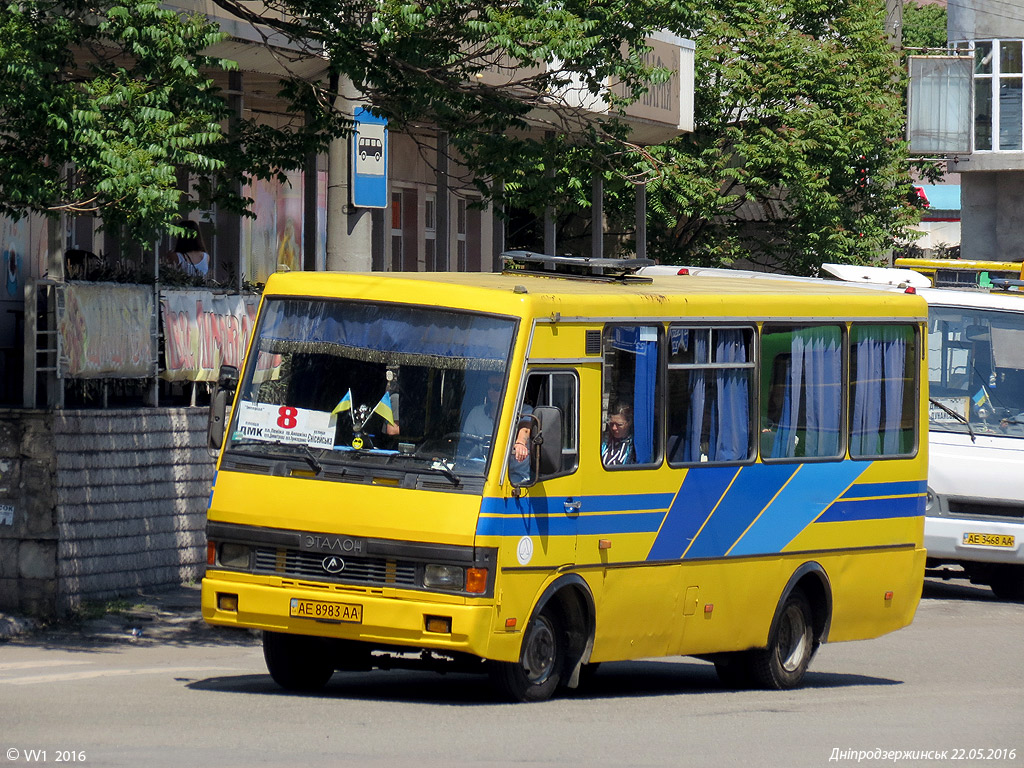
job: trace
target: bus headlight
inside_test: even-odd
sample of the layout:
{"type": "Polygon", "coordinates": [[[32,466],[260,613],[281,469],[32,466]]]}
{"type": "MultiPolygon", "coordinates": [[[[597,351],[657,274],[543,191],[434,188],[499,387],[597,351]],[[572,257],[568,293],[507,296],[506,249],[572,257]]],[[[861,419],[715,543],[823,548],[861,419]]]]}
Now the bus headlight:
{"type": "Polygon", "coordinates": [[[425,587],[453,590],[462,590],[465,583],[465,570],[462,566],[434,564],[427,564],[424,571],[423,583],[425,587]]]}
{"type": "Polygon", "coordinates": [[[219,564],[225,567],[243,569],[248,569],[250,566],[250,546],[234,543],[222,543],[219,549],[219,564]]]}

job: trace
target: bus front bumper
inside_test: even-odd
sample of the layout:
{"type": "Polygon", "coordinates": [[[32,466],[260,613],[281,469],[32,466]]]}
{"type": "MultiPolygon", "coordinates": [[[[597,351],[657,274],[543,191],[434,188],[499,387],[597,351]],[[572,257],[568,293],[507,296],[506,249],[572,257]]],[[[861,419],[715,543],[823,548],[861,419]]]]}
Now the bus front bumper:
{"type": "Polygon", "coordinates": [[[928,558],[942,561],[1003,563],[1024,565],[1024,526],[1018,523],[959,518],[925,517],[924,542],[928,558]]]}
{"type": "Polygon", "coordinates": [[[320,589],[291,584],[278,585],[239,580],[231,575],[210,571],[202,581],[202,616],[211,625],[262,630],[360,641],[382,646],[392,646],[466,653],[484,658],[515,660],[518,654],[518,633],[492,632],[496,609],[493,604],[430,601],[427,595],[410,597],[407,591],[400,596],[320,589]],[[436,631],[447,626],[449,631],[436,631]]]}

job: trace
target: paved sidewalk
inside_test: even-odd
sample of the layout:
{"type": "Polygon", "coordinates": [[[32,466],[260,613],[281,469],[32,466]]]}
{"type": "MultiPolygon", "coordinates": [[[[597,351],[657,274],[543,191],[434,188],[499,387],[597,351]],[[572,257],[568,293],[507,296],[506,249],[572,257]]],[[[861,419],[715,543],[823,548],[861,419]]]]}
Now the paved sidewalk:
{"type": "Polygon", "coordinates": [[[24,642],[71,643],[115,643],[120,642],[147,643],[239,643],[246,644],[258,642],[258,634],[251,631],[217,628],[208,625],[202,620],[200,598],[200,585],[182,585],[168,590],[149,591],[111,601],[108,605],[123,605],[123,608],[108,610],[104,615],[93,618],[67,620],[50,623],[0,613],[0,641],[24,642]]]}

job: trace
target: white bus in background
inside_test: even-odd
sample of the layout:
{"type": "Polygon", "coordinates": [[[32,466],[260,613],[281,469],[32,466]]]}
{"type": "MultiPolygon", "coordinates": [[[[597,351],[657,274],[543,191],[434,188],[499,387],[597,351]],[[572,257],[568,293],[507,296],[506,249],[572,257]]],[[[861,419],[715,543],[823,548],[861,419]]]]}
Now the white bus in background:
{"type": "MultiPolygon", "coordinates": [[[[965,575],[974,583],[989,585],[1000,599],[1024,600],[1024,291],[991,291],[931,288],[929,279],[911,270],[824,264],[823,270],[842,280],[892,289],[914,288],[929,304],[928,340],[930,403],[928,504],[926,510],[924,540],[928,555],[928,575],[949,578],[965,575]]],[[[697,267],[659,266],[645,268],[642,273],[676,273],[693,277],[738,274],[733,270],[697,267]]],[[[753,273],[768,279],[817,280],[765,273],[753,273]]]]}
{"type": "Polygon", "coordinates": [[[926,289],[919,291],[929,303],[929,348],[930,424],[929,494],[925,526],[925,544],[932,566],[960,565],[974,583],[989,584],[1000,599],[1024,600],[1024,294],[926,289]]]}

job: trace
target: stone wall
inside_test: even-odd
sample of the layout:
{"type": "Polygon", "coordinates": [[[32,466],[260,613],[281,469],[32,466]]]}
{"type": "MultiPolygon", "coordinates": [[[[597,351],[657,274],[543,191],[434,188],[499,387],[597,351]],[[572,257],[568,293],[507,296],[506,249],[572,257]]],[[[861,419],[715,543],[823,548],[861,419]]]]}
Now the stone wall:
{"type": "Polygon", "coordinates": [[[53,484],[56,468],[52,431],[52,416],[44,412],[32,411],[0,410],[0,609],[38,616],[54,615],[57,603],[57,553],[59,536],[57,522],[56,492],[53,484]]]}
{"type": "Polygon", "coordinates": [[[34,412],[16,411],[0,412],[0,463],[0,506],[0,608],[36,615],[64,615],[84,602],[128,596],[140,590],[172,586],[200,577],[205,559],[205,515],[215,463],[206,450],[206,410],[197,408],[141,409],[34,412]],[[2,525],[3,506],[14,507],[12,525],[2,525]]]}

